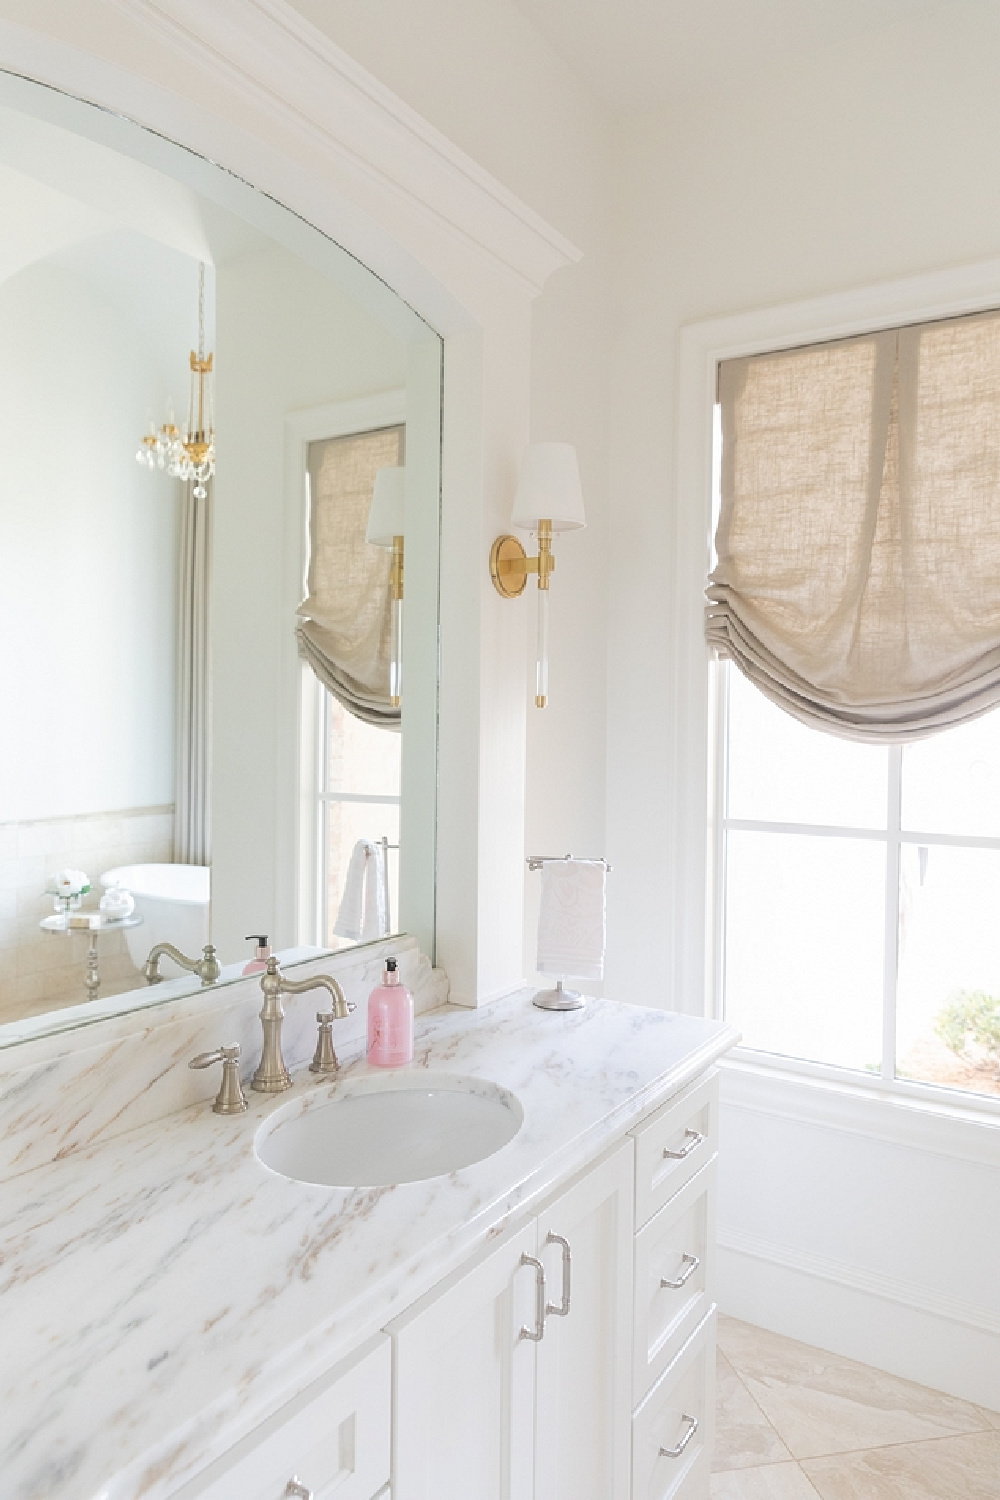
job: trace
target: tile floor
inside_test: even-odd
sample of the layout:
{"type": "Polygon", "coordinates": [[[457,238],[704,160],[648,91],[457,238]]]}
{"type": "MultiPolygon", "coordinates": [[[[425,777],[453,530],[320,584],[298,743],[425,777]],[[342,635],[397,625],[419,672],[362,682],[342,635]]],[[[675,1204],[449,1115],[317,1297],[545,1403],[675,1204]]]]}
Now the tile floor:
{"type": "Polygon", "coordinates": [[[711,1486],[711,1500],[911,1500],[1000,1500],[1000,1415],[876,1370],[723,1316],[719,1321],[716,1455],[711,1486]]]}

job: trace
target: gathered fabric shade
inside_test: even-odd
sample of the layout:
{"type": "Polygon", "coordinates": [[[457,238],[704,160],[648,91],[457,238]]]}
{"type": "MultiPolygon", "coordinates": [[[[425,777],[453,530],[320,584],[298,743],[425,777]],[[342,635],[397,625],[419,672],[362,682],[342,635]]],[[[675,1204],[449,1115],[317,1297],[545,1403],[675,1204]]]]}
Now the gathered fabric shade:
{"type": "Polygon", "coordinates": [[[299,653],[327,689],[358,719],[384,727],[400,727],[400,709],[390,707],[390,602],[389,591],[390,555],[384,548],[368,544],[366,535],[377,470],[403,463],[404,427],[397,426],[310,444],[308,457],[310,486],[310,551],[306,600],[297,608],[300,621],[296,631],[299,653]]]}
{"type": "Polygon", "coordinates": [[[879,743],[919,738],[1000,706],[1000,314],[988,313],[721,363],[719,373],[723,439],[716,565],[707,587],[706,636],[720,656],[731,658],[762,693],[802,721],[846,737],[879,743]]]}

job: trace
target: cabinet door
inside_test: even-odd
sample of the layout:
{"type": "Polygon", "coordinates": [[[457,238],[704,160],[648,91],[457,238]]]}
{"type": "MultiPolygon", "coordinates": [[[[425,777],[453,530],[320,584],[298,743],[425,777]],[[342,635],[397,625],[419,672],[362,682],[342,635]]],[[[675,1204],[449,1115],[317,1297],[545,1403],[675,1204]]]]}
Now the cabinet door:
{"type": "Polygon", "coordinates": [[[424,1300],[389,1327],[394,1339],[395,1434],[393,1500],[531,1500],[536,1344],[521,1334],[522,1327],[536,1329],[536,1271],[521,1258],[535,1254],[536,1228],[533,1222],[442,1292],[424,1300]]]}
{"type": "Polygon", "coordinates": [[[538,1254],[545,1267],[549,1311],[537,1356],[535,1497],[539,1500],[621,1500],[629,1495],[631,1374],[633,1170],[631,1141],[576,1183],[538,1218],[538,1254]]]}
{"type": "Polygon", "coordinates": [[[341,1364],[265,1422],[261,1427],[174,1495],[173,1500],[278,1500],[283,1500],[292,1477],[322,1500],[370,1500],[389,1478],[390,1450],[391,1351],[388,1339],[381,1337],[341,1364]]]}

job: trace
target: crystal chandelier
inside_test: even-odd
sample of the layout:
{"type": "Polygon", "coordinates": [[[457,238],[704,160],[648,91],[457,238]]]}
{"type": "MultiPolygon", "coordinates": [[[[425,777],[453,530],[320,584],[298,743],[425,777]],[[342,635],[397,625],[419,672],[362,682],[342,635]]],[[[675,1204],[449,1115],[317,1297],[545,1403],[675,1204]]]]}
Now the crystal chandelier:
{"type": "Polygon", "coordinates": [[[207,495],[206,482],[214,475],[215,462],[213,395],[213,354],[205,355],[204,312],[205,265],[199,265],[199,326],[198,351],[190,354],[190,392],[187,424],[182,432],[175,424],[171,410],[167,420],[158,430],[152,420],[149,432],[143,436],[136,455],[137,461],[151,469],[162,469],[171,477],[194,483],[194,496],[201,500],[207,495]]]}

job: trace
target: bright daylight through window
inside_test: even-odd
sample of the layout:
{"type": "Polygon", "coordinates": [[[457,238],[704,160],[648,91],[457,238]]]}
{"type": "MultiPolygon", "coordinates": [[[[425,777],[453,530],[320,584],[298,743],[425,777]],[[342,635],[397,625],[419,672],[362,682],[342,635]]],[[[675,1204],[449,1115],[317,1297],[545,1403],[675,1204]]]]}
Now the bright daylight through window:
{"type": "Polygon", "coordinates": [[[802,725],[767,701],[731,664],[719,664],[719,687],[726,754],[721,784],[721,904],[718,960],[726,1016],[742,1028],[745,1046],[764,1052],[1000,1096],[1000,712],[906,746],[878,747],[853,743],[802,725]]]}

